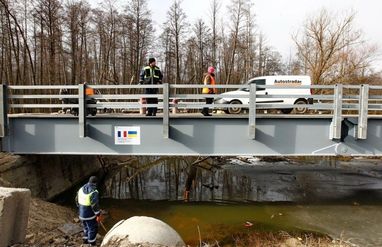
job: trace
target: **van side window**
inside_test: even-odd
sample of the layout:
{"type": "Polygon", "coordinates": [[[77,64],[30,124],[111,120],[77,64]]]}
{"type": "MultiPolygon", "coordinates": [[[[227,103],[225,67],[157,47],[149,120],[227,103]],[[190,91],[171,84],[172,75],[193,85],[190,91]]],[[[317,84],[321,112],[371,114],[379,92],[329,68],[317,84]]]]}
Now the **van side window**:
{"type": "MultiPolygon", "coordinates": [[[[257,80],[253,80],[249,81],[249,84],[254,83],[256,83],[256,85],[266,85],[266,80],[264,79],[255,79],[257,80]]],[[[258,88],[257,91],[263,91],[266,89],[264,88],[258,88]]]]}

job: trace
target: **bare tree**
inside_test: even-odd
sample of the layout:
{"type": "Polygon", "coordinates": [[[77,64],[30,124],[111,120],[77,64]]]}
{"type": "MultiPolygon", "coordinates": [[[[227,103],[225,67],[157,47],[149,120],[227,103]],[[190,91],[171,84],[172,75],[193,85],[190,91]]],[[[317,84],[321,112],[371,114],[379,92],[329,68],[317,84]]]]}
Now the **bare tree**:
{"type": "Polygon", "coordinates": [[[206,61],[209,60],[208,57],[207,49],[209,41],[210,41],[209,36],[210,38],[210,31],[202,19],[198,19],[194,26],[193,30],[194,30],[195,37],[194,41],[195,41],[198,52],[193,55],[198,54],[197,57],[197,62],[196,79],[201,82],[203,77],[203,72],[204,72],[206,67],[207,67],[206,61]]]}
{"type": "Polygon", "coordinates": [[[127,11],[127,17],[131,22],[131,29],[129,30],[130,38],[133,44],[132,51],[132,77],[130,81],[131,82],[138,77],[138,72],[145,62],[148,51],[153,42],[153,38],[154,29],[152,24],[151,13],[148,7],[147,0],[130,0],[128,4],[127,11]]]}
{"type": "Polygon", "coordinates": [[[371,47],[365,44],[361,32],[355,28],[355,13],[351,13],[343,17],[336,16],[324,9],[316,16],[312,17],[307,20],[301,32],[293,36],[294,41],[297,47],[297,55],[303,65],[310,74],[313,82],[319,84],[330,84],[346,80],[351,78],[351,74],[361,72],[368,68],[375,54],[375,47],[371,47]]]}
{"type": "Polygon", "coordinates": [[[0,83],[19,84],[41,84],[66,83],[75,84],[86,81],[93,83],[134,83],[141,68],[145,62],[149,53],[153,53],[163,61],[161,65],[167,82],[186,83],[199,83],[206,68],[210,64],[217,67],[217,81],[221,83],[238,83],[246,81],[253,76],[283,73],[285,69],[292,73],[310,73],[314,83],[365,82],[369,76],[378,78],[372,70],[372,63],[376,56],[377,47],[366,43],[361,32],[354,27],[355,13],[340,17],[323,10],[316,16],[308,19],[300,32],[293,36],[297,49],[297,58],[289,60],[289,66],[283,66],[280,53],[268,45],[262,34],[257,32],[253,5],[250,0],[234,0],[229,3],[228,14],[219,20],[221,1],[211,0],[209,9],[199,15],[210,15],[198,20],[192,26],[187,24],[186,15],[181,6],[181,0],[174,0],[167,14],[167,20],[163,27],[159,27],[162,34],[156,40],[148,0],[128,0],[126,8],[118,9],[115,0],[107,0],[94,9],[86,0],[21,0],[17,1],[0,0],[0,83]]]}
{"type": "Polygon", "coordinates": [[[166,24],[174,42],[173,41],[175,56],[176,67],[175,76],[175,83],[182,83],[181,70],[181,47],[184,40],[184,33],[185,35],[187,25],[186,20],[186,15],[181,7],[181,0],[174,0],[174,1],[167,14],[167,22],[166,24]]]}
{"type": "Polygon", "coordinates": [[[254,61],[256,56],[255,51],[255,41],[254,26],[255,26],[253,9],[251,8],[253,7],[251,3],[248,3],[248,8],[245,15],[245,30],[243,46],[243,52],[242,57],[244,58],[243,65],[243,69],[242,67],[243,73],[244,81],[248,81],[254,74],[254,61]]]}
{"type": "Polygon", "coordinates": [[[119,78],[116,72],[115,50],[116,46],[116,39],[118,24],[121,20],[118,15],[117,10],[113,2],[109,1],[103,4],[103,9],[93,10],[93,19],[95,27],[95,34],[97,37],[93,40],[94,48],[95,69],[94,73],[96,76],[94,81],[105,83],[105,82],[118,83],[119,78]]]}
{"type": "Polygon", "coordinates": [[[244,25],[245,16],[249,6],[249,0],[233,0],[230,6],[229,5],[229,10],[231,14],[231,28],[230,26],[231,31],[229,39],[229,51],[228,63],[226,67],[226,84],[230,83],[235,63],[235,59],[239,42],[240,35],[241,35],[244,28],[243,23],[244,25]]]}
{"type": "MultiPolygon", "coordinates": [[[[46,83],[57,83],[59,80],[57,76],[57,68],[59,68],[57,59],[59,54],[62,47],[60,42],[62,39],[62,29],[61,31],[62,23],[62,7],[60,1],[56,0],[38,0],[35,10],[37,12],[40,24],[41,39],[41,55],[45,52],[45,48],[46,49],[48,58],[48,69],[49,73],[47,78],[39,78],[46,83]],[[44,36],[44,30],[46,33],[47,49],[44,47],[45,43],[44,36]]],[[[41,68],[45,65],[42,57],[41,58],[41,68]]]]}
{"type": "Polygon", "coordinates": [[[79,56],[78,52],[79,48],[80,20],[80,17],[81,3],[72,2],[68,2],[66,6],[66,12],[65,21],[66,21],[69,28],[69,34],[71,61],[71,83],[74,84],[78,83],[78,62],[79,56]]]}
{"type": "Polygon", "coordinates": [[[221,6],[221,5],[220,1],[216,0],[212,0],[211,5],[211,11],[210,9],[211,17],[212,37],[211,41],[212,59],[212,64],[215,68],[217,65],[217,55],[218,37],[217,32],[218,24],[217,22],[218,18],[218,14],[220,10],[221,6]]]}
{"type": "Polygon", "coordinates": [[[170,27],[166,26],[162,33],[160,37],[160,43],[164,58],[164,69],[163,67],[164,73],[164,77],[165,81],[170,82],[176,82],[175,77],[175,70],[173,69],[174,65],[175,55],[175,49],[173,44],[174,42],[172,35],[170,32],[170,27]]]}

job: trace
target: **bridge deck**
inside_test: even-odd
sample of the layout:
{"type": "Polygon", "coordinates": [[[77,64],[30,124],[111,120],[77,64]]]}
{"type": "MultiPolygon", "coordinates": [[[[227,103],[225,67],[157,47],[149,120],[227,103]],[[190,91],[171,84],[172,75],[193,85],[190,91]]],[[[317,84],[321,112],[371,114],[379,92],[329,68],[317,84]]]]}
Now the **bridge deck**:
{"type": "Polygon", "coordinates": [[[2,139],[2,150],[22,154],[73,154],[138,155],[255,155],[261,156],[294,155],[367,155],[382,156],[382,87],[365,85],[340,85],[283,86],[278,92],[272,90],[281,87],[252,84],[207,86],[217,88],[220,92],[240,88],[246,88],[249,95],[229,94],[239,100],[230,100],[223,94],[208,95],[198,94],[203,85],[184,85],[163,83],[163,85],[102,85],[90,86],[103,93],[89,96],[85,94],[87,86],[83,84],[77,85],[4,86],[0,88],[0,135],[2,139]],[[206,107],[216,111],[248,112],[240,115],[214,114],[210,117],[206,117],[199,113],[187,113],[170,114],[174,109],[183,112],[197,112],[206,107]],[[160,112],[156,117],[148,117],[136,113],[144,108],[157,107],[160,112]],[[64,114],[31,114],[35,112],[55,112],[64,109],[78,115],[64,114]],[[144,88],[158,88],[159,94],[154,95],[142,94],[144,88]],[[159,98],[158,104],[146,104],[144,98],[159,98]],[[206,97],[215,99],[214,104],[205,104],[206,97]],[[307,113],[305,114],[272,114],[276,112],[307,113]],[[102,112],[119,112],[108,114],[98,114],[92,117],[97,111],[102,112]],[[7,114],[21,111],[31,113],[27,114],[7,114]],[[69,94],[60,94],[60,89],[66,89],[69,94]],[[314,94],[309,90],[305,90],[303,96],[301,89],[313,89],[314,94]],[[271,114],[261,114],[267,111],[271,114]]]}
{"type": "Polygon", "coordinates": [[[205,117],[198,114],[188,115],[175,115],[170,118],[168,139],[163,136],[163,120],[160,116],[152,117],[130,114],[120,116],[102,115],[87,118],[85,129],[86,137],[80,138],[78,118],[67,115],[44,115],[13,115],[9,117],[9,134],[2,139],[4,151],[20,154],[123,155],[159,155],[224,156],[247,155],[268,156],[289,155],[293,156],[304,155],[328,156],[341,155],[372,156],[382,156],[382,117],[368,120],[368,134],[367,139],[361,140],[356,137],[356,119],[349,118],[342,128],[343,140],[331,140],[330,136],[332,117],[323,115],[313,118],[309,116],[288,116],[280,115],[263,117],[258,117],[256,121],[256,139],[248,137],[248,116],[242,116],[228,117],[223,115],[219,116],[205,117]],[[131,143],[119,143],[117,136],[118,129],[122,132],[132,130],[138,134],[132,138],[138,142],[131,143]]]}
{"type": "MultiPolygon", "coordinates": [[[[256,117],[258,119],[313,119],[332,119],[334,115],[326,114],[266,114],[257,114],[256,117]]],[[[210,119],[208,118],[217,119],[248,119],[248,114],[212,114],[212,116],[206,117],[199,113],[179,113],[175,114],[170,114],[169,116],[170,118],[201,119],[210,119]]],[[[76,119],[79,117],[69,114],[64,114],[54,113],[50,114],[38,113],[24,113],[20,114],[9,114],[8,117],[11,118],[67,118],[76,119]]],[[[148,117],[142,114],[129,113],[125,114],[121,113],[111,113],[109,114],[98,114],[95,116],[88,116],[89,119],[94,118],[138,118],[159,119],[163,119],[163,114],[159,113],[155,116],[148,117]]],[[[368,119],[382,119],[382,115],[368,115],[368,119]]],[[[344,118],[356,118],[359,116],[354,114],[347,115],[343,115],[344,118]]]]}

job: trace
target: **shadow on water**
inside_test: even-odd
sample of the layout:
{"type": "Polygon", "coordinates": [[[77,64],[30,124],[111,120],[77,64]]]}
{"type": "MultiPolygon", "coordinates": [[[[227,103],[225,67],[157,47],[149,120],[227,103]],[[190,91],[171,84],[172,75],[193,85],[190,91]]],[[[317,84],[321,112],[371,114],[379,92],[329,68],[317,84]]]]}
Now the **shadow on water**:
{"type": "Polygon", "coordinates": [[[107,198],[122,199],[167,200],[183,200],[185,187],[190,187],[190,201],[217,201],[215,200],[246,202],[299,202],[310,203],[351,201],[356,200],[365,203],[374,203],[382,201],[382,162],[376,161],[362,161],[340,162],[329,160],[310,161],[290,160],[263,161],[249,158],[245,160],[236,158],[228,159],[208,159],[196,165],[196,172],[189,168],[193,162],[192,158],[178,158],[168,157],[164,158],[146,157],[132,159],[121,166],[115,167],[106,176],[102,195],[107,198]]]}

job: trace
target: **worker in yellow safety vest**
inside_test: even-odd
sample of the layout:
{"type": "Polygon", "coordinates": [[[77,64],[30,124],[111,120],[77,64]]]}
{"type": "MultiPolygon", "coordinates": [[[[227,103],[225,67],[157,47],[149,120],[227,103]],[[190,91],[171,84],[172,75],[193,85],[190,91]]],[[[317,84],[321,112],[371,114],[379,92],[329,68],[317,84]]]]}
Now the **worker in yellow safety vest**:
{"type": "Polygon", "coordinates": [[[77,193],[76,199],[76,203],[79,209],[79,218],[83,225],[83,240],[84,244],[89,244],[92,246],[96,246],[96,238],[98,230],[98,224],[101,219],[101,211],[99,208],[99,193],[97,190],[97,184],[98,180],[96,176],[89,177],[88,183],[81,187],[77,193]]]}
{"type": "MultiPolygon", "coordinates": [[[[213,67],[209,67],[208,69],[208,73],[205,75],[204,80],[204,85],[215,85],[215,68],[213,67]]],[[[207,88],[207,87],[202,89],[202,94],[215,94],[217,93],[217,89],[215,88],[207,88]]],[[[209,109],[208,107],[204,107],[201,113],[205,116],[211,116],[210,112],[209,114],[209,109]]],[[[213,97],[206,97],[206,104],[212,104],[214,99],[213,97]]]]}
{"type": "MultiPolygon", "coordinates": [[[[150,85],[162,84],[163,75],[159,67],[157,65],[156,67],[156,62],[155,58],[150,58],[147,66],[143,68],[140,74],[140,80],[139,84],[150,85]]],[[[153,106],[149,107],[148,107],[146,116],[156,116],[157,111],[157,107],[151,107],[153,106]]],[[[158,98],[154,97],[147,97],[146,100],[147,104],[158,104],[158,98]]],[[[158,88],[146,88],[145,90],[145,94],[157,94],[158,92],[158,88]]]]}

